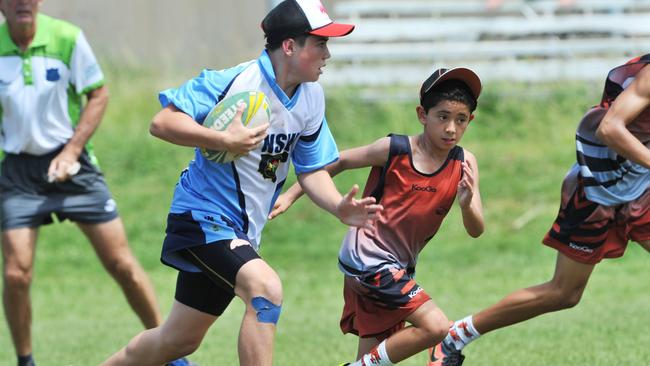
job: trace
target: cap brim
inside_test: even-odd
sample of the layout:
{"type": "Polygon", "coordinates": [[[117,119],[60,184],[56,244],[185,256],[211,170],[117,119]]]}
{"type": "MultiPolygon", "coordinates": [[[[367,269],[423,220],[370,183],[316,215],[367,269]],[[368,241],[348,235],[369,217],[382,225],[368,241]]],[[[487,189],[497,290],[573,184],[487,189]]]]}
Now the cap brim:
{"type": "Polygon", "coordinates": [[[478,99],[481,93],[482,88],[482,84],[480,79],[476,73],[468,68],[453,68],[448,70],[442,75],[429,87],[427,91],[431,89],[432,87],[441,83],[445,81],[454,79],[459,80],[465,83],[469,88],[473,95],[475,99],[478,99]]]}
{"type": "Polygon", "coordinates": [[[334,22],[319,28],[313,30],[307,33],[313,35],[325,37],[338,37],[345,36],[351,33],[354,29],[355,25],[348,24],[334,23],[334,22]]]}

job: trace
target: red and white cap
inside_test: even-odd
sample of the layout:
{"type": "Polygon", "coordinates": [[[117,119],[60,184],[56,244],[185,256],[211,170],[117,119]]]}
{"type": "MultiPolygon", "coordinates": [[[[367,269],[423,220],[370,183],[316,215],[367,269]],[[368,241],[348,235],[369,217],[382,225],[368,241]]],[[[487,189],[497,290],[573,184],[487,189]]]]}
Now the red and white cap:
{"type": "Polygon", "coordinates": [[[269,44],[277,43],[289,38],[305,34],[310,34],[325,37],[339,37],[344,36],[352,32],[356,26],[349,24],[336,23],[332,21],[320,0],[285,0],[272,9],[263,20],[261,26],[269,44]]]}

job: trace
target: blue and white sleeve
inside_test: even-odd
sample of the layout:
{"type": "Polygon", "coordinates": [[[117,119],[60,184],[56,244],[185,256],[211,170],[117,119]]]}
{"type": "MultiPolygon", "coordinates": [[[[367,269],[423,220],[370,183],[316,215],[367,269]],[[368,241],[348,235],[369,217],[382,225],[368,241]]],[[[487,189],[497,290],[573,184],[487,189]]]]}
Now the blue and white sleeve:
{"type": "Polygon", "coordinates": [[[245,68],[247,64],[243,64],[238,66],[223,70],[218,71],[212,70],[203,70],[200,75],[188,81],[178,88],[165,90],[159,93],[159,102],[163,108],[172,104],[201,124],[210,111],[223,97],[227,92],[232,82],[245,68]]]}
{"type": "Polygon", "coordinates": [[[301,136],[296,144],[296,146],[292,153],[292,161],[295,167],[295,172],[297,175],[310,172],[321,168],[339,159],[338,150],[334,139],[328,126],[326,119],[324,117],[319,129],[307,136],[301,136]]]}

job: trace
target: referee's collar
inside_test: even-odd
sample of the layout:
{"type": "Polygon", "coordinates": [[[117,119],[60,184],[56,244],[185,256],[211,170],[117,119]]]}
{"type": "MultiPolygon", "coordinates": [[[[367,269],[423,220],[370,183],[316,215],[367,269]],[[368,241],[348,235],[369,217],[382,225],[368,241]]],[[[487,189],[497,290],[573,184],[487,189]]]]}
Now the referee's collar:
{"type": "MultiPolygon", "coordinates": [[[[52,18],[51,18],[38,12],[36,22],[37,26],[36,33],[26,52],[27,54],[32,49],[45,46],[49,43],[51,34],[50,25],[52,18]]],[[[23,53],[10,36],[8,23],[6,22],[0,26],[0,55],[15,54],[21,54],[23,53]]]]}

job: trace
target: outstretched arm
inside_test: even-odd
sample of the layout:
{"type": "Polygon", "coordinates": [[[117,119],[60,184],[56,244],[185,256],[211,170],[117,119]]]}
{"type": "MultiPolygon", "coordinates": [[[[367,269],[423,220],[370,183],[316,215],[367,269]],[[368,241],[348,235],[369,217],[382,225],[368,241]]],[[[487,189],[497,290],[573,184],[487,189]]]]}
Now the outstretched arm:
{"type": "Polygon", "coordinates": [[[465,160],[463,163],[463,177],[458,185],[457,197],[462,213],[463,223],[468,234],[475,238],[481,235],[484,231],[484,224],[482,204],[479,188],[479,178],[478,165],[475,156],[465,149],[465,160]]]}
{"type": "Polygon", "coordinates": [[[620,155],[647,168],[650,168],[650,150],[640,141],[630,133],[626,126],[636,119],[643,111],[650,107],[650,67],[646,66],[637,74],[634,81],[617,97],[603,119],[596,132],[598,138],[620,155]]]}
{"type": "MultiPolygon", "coordinates": [[[[386,163],[388,156],[390,140],[386,136],[371,144],[342,151],[338,160],[324,168],[332,177],[345,170],[371,166],[382,166],[386,163]]],[[[295,183],[284,193],[279,196],[274,205],[273,209],[267,218],[272,219],[285,212],[296,200],[302,196],[303,190],[299,183],[295,183]]]]}
{"type": "Polygon", "coordinates": [[[379,213],[383,208],[381,205],[375,204],[375,197],[369,197],[358,199],[354,198],[359,189],[358,185],[354,185],[348,193],[342,197],[334,184],[330,175],[323,168],[315,171],[299,175],[298,179],[306,194],[320,207],[331,213],[340,219],[340,221],[347,225],[371,229],[373,224],[379,213]]]}

